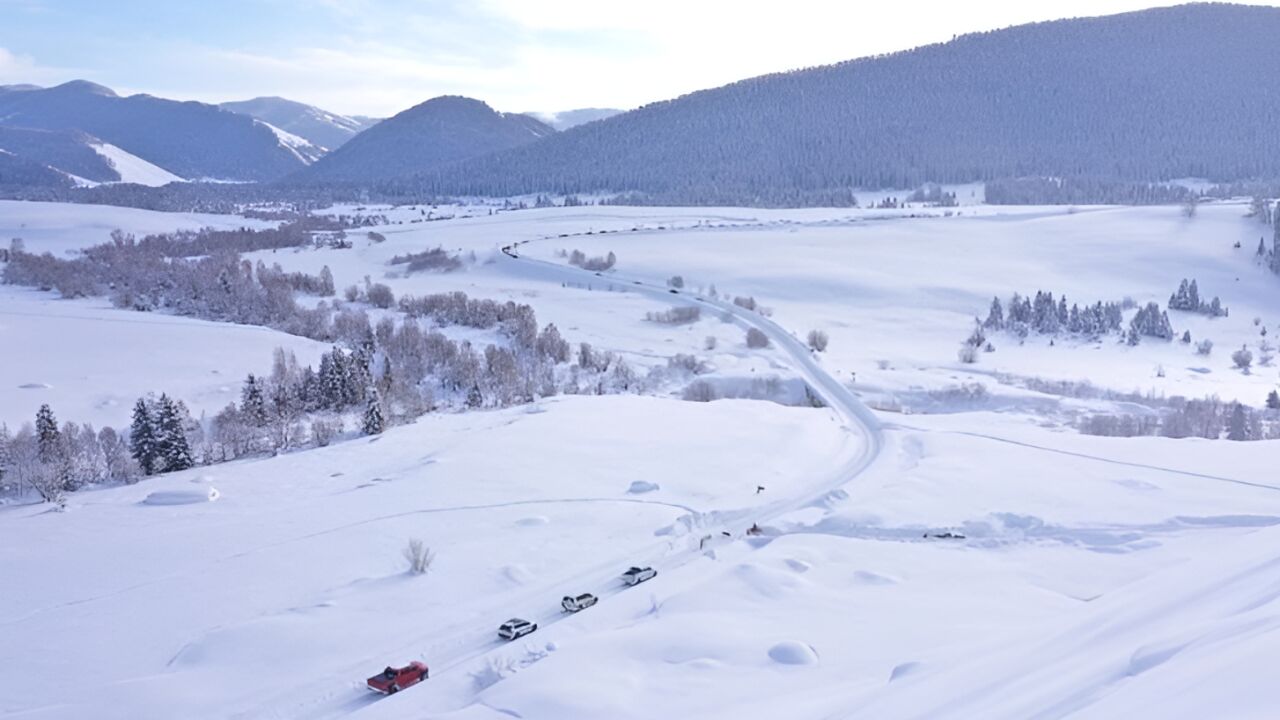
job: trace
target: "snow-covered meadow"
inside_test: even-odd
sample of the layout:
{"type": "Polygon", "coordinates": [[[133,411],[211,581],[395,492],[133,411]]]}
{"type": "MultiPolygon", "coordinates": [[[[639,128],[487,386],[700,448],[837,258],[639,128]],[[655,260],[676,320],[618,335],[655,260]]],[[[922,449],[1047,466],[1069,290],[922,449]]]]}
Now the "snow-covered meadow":
{"type": "MultiPolygon", "coordinates": [[[[1275,368],[1234,369],[1230,349],[1260,343],[1280,282],[1253,258],[1262,227],[1237,204],[1204,205],[1193,219],[1172,208],[1000,208],[969,204],[957,209],[803,210],[579,207],[492,213],[476,205],[445,221],[420,222],[424,208],[388,208],[382,243],[352,231],[352,249],[263,252],[249,257],[312,273],[328,265],[338,285],[384,282],[398,295],[453,291],[529,304],[569,340],[617,352],[643,369],[679,353],[699,356],[722,387],[769,376],[810,383],[831,408],[802,408],[755,400],[681,401],[678,378],[642,397],[556,397],[501,411],[433,413],[379,437],[167,475],[130,486],[75,493],[63,514],[35,505],[0,508],[0,571],[24,579],[22,593],[3,595],[0,709],[24,717],[460,718],[731,717],[762,715],[792,718],[1267,717],[1279,702],[1267,660],[1279,650],[1275,570],[1280,514],[1275,441],[1086,437],[1070,425],[1078,413],[1114,411],[1128,401],[1053,395],[1034,380],[1086,381],[1110,391],[1218,397],[1258,406],[1278,382],[1275,368]],[[964,365],[956,351],[995,295],[1064,293],[1073,301],[1165,301],[1185,277],[1232,310],[1224,319],[1171,311],[1174,328],[1217,345],[1207,358],[1182,343],[1065,340],[992,333],[994,351],[964,365]],[[415,659],[432,666],[429,682],[383,700],[361,688],[368,674],[415,659]],[[390,258],[439,246],[465,259],[456,273],[407,273],[390,258]],[[417,536],[437,553],[427,576],[408,576],[400,551],[417,536]],[[74,657],[99,670],[51,693],[42,683],[74,657]],[[492,632],[513,615],[545,626],[530,637],[504,646],[492,632]],[[595,274],[566,266],[568,251],[618,256],[614,269],[595,274]],[[616,575],[631,564],[653,564],[661,575],[637,589],[621,590],[616,575]],[[560,620],[560,595],[596,591],[600,605],[560,620]],[[699,306],[701,319],[677,326],[645,321],[645,313],[699,306]],[[750,296],[770,311],[768,320],[708,297],[713,284],[719,297],[750,296]],[[794,346],[813,328],[830,335],[829,350],[812,356],[794,346]],[[874,421],[844,407],[848,387],[882,410],[874,421]],[[742,333],[753,322],[773,333],[769,349],[748,349],[742,333]],[[982,383],[982,398],[952,392],[963,383],[982,383]],[[685,280],[678,295],[666,290],[671,275],[685,280]]],[[[19,362],[24,373],[59,369],[53,389],[3,389],[3,393],[57,392],[69,419],[87,419],[129,374],[196,403],[220,393],[204,365],[266,371],[270,345],[293,341],[304,364],[310,342],[279,333],[122,311],[6,287],[0,307],[69,326],[57,343],[35,343],[19,362]],[[167,321],[110,352],[120,375],[97,375],[90,359],[113,335],[108,323],[167,321]]],[[[41,326],[24,320],[0,330],[40,338],[41,326]]],[[[27,205],[29,227],[53,223],[27,205]]]]}

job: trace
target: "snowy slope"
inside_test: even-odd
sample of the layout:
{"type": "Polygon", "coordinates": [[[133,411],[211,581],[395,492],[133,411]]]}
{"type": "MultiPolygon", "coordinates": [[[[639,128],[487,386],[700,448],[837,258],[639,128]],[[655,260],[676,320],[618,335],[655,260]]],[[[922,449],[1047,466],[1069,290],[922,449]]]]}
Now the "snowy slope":
{"type": "Polygon", "coordinates": [[[173,182],[181,182],[185,179],[176,175],[108,143],[91,144],[92,148],[107,160],[121,176],[120,182],[157,187],[173,182]]]}
{"type": "Polygon", "coordinates": [[[277,223],[235,216],[200,213],[168,213],[112,206],[0,200],[0,236],[6,244],[13,238],[22,238],[29,252],[41,253],[48,252],[58,255],[109,241],[111,231],[117,229],[140,236],[179,230],[196,230],[206,227],[225,229],[275,227],[277,223]]]}
{"type": "Polygon", "coordinates": [[[186,402],[195,416],[215,413],[239,397],[241,383],[249,372],[261,374],[270,368],[273,350],[278,346],[293,351],[302,363],[316,363],[328,345],[264,328],[206,321],[161,314],[126,312],[112,308],[106,300],[62,300],[54,295],[0,284],[0,335],[9,348],[39,348],[38,352],[0,352],[0,421],[15,429],[32,420],[41,404],[49,403],[61,419],[117,427],[127,426],[134,401],[149,392],[165,392],[186,402]]]}
{"type": "Polygon", "coordinates": [[[325,155],[326,150],[313,144],[300,136],[290,133],[262,120],[255,120],[255,122],[268,128],[275,134],[281,146],[293,153],[304,165],[309,165],[325,155]]]}

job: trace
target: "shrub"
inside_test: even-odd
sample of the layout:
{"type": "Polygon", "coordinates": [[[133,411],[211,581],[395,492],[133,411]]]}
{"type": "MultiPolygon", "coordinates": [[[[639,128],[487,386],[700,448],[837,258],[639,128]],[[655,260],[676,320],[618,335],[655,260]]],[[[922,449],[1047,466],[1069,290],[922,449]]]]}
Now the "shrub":
{"type": "Polygon", "coordinates": [[[668,285],[672,288],[681,289],[684,287],[684,281],[683,277],[679,275],[671,276],[668,281],[668,285]]]}
{"type": "Polygon", "coordinates": [[[824,332],[819,330],[811,330],[808,334],[807,340],[810,348],[816,351],[821,352],[827,349],[829,341],[828,335],[824,332]]]}
{"type": "Polygon", "coordinates": [[[386,309],[395,305],[395,298],[393,292],[387,285],[380,283],[376,283],[370,285],[367,289],[366,294],[368,302],[375,307],[382,309],[386,309]]]}
{"type": "Polygon", "coordinates": [[[770,342],[768,338],[760,329],[754,327],[749,329],[746,334],[746,343],[748,348],[757,349],[769,347],[770,342]]]}
{"type": "Polygon", "coordinates": [[[708,335],[710,336],[706,336],[704,343],[704,349],[709,350],[715,350],[717,346],[717,338],[714,336],[708,335]]]}
{"type": "Polygon", "coordinates": [[[1253,353],[1246,347],[1242,346],[1242,348],[1232,353],[1232,360],[1236,367],[1248,374],[1253,360],[1253,353]]]}
{"type": "Polygon", "coordinates": [[[406,269],[408,273],[430,270],[444,272],[450,272],[461,268],[463,263],[457,255],[450,255],[440,247],[420,252],[394,256],[388,263],[392,265],[407,265],[406,269]]]}
{"type": "Polygon", "coordinates": [[[682,399],[687,401],[698,402],[709,402],[717,399],[717,393],[714,386],[709,382],[702,380],[698,380],[686,386],[682,394],[682,399]]]}
{"type": "Polygon", "coordinates": [[[678,307],[662,312],[646,312],[645,321],[676,325],[693,323],[699,320],[701,312],[699,307],[678,307]]]}
{"type": "Polygon", "coordinates": [[[419,539],[414,538],[409,540],[403,552],[405,558],[409,564],[409,573],[420,575],[428,572],[434,560],[434,553],[419,539]]]}
{"type": "Polygon", "coordinates": [[[733,298],[733,303],[738,306],[748,310],[754,311],[757,309],[758,305],[754,298],[750,296],[746,297],[737,296],[733,298]]]}
{"type": "Polygon", "coordinates": [[[311,425],[311,432],[312,438],[317,446],[322,447],[328,446],[334,437],[340,430],[340,423],[334,423],[321,419],[315,419],[311,425]]]}
{"type": "Polygon", "coordinates": [[[1206,356],[1210,355],[1213,347],[1213,343],[1210,339],[1205,339],[1196,344],[1196,353],[1199,355],[1206,356]]]}
{"type": "Polygon", "coordinates": [[[969,364],[976,363],[977,360],[978,348],[972,344],[966,343],[960,347],[958,354],[958,358],[962,363],[969,364]]]}

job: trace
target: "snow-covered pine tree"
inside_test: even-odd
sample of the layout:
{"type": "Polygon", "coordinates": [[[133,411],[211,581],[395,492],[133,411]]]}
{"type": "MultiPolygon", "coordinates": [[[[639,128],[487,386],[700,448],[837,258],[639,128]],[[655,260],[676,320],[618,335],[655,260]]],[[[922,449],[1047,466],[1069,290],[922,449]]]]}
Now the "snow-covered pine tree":
{"type": "Polygon", "coordinates": [[[1243,406],[1237,402],[1234,406],[1228,425],[1228,432],[1227,439],[1234,441],[1244,441],[1249,440],[1249,433],[1248,420],[1243,406]]]}
{"type": "Polygon", "coordinates": [[[134,407],[133,412],[129,438],[130,453],[145,475],[153,475],[158,469],[160,464],[157,449],[157,427],[150,406],[144,398],[139,398],[134,407]]]}
{"type": "Polygon", "coordinates": [[[53,413],[48,404],[42,404],[38,410],[36,417],[35,426],[38,451],[38,456],[41,462],[48,464],[52,463],[60,456],[62,437],[53,413]]]}
{"type": "Polygon", "coordinates": [[[370,389],[367,395],[367,402],[361,425],[362,434],[369,435],[381,434],[385,428],[385,420],[379,395],[376,390],[370,389]]]}
{"type": "MultiPolygon", "coordinates": [[[[1280,393],[1273,389],[1268,395],[1266,401],[1266,407],[1271,410],[1280,410],[1280,393]]],[[[0,426],[0,433],[4,430],[3,426],[0,426]]]]}
{"type": "Polygon", "coordinates": [[[241,402],[241,411],[244,417],[253,425],[257,427],[263,427],[268,423],[269,417],[265,395],[261,383],[251,372],[247,377],[242,389],[241,402]]]}
{"type": "Polygon", "coordinates": [[[987,318],[982,326],[988,330],[996,331],[1004,329],[1005,320],[1003,307],[998,297],[993,298],[987,318]]]}
{"type": "Polygon", "coordinates": [[[188,469],[194,466],[194,459],[186,436],[184,424],[185,416],[184,407],[163,393],[157,402],[155,423],[157,432],[156,443],[157,453],[163,465],[163,472],[173,472],[188,469]]]}
{"type": "Polygon", "coordinates": [[[466,401],[467,408],[480,408],[483,404],[483,395],[478,384],[474,384],[468,391],[466,401]]]}

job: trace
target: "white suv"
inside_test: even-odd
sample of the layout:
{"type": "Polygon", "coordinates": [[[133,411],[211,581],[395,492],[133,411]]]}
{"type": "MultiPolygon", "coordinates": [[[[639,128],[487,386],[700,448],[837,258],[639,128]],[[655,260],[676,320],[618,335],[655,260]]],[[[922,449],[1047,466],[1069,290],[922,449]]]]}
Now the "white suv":
{"type": "Polygon", "coordinates": [[[642,568],[633,566],[622,574],[623,581],[626,585],[633,586],[653,578],[658,573],[653,568],[649,567],[642,568]]]}
{"type": "Polygon", "coordinates": [[[502,624],[498,631],[499,637],[508,640],[513,640],[536,631],[538,627],[536,623],[532,623],[522,619],[514,618],[502,624]]]}

